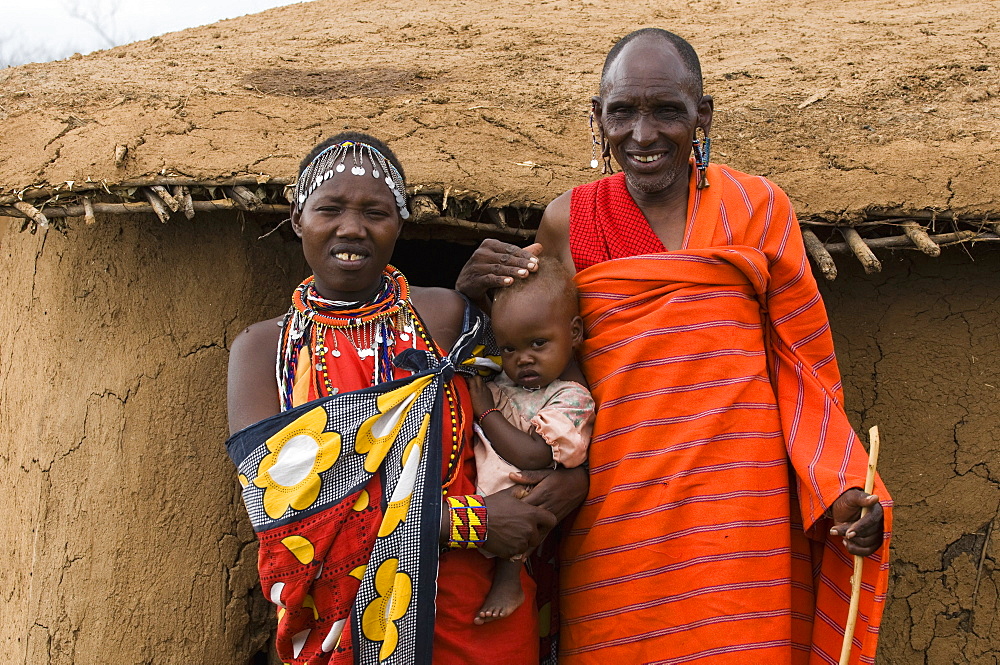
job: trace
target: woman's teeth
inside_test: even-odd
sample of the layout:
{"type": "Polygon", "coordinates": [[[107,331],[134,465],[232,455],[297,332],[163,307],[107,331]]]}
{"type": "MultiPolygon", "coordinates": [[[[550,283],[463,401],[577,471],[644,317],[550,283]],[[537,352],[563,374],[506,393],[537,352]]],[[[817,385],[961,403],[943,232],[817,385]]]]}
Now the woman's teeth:
{"type": "Polygon", "coordinates": [[[660,153],[646,156],[642,155],[634,155],[633,158],[637,161],[644,163],[650,163],[655,161],[662,157],[664,153],[660,153]]]}
{"type": "Polygon", "coordinates": [[[360,260],[365,257],[362,255],[344,252],[341,252],[334,255],[337,259],[348,261],[355,261],[360,260]]]}

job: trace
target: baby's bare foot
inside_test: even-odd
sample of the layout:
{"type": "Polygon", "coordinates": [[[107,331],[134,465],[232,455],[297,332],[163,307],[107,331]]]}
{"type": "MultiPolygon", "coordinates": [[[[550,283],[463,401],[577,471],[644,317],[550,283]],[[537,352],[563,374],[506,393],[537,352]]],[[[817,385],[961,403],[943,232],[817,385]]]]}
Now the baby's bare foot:
{"type": "Polygon", "coordinates": [[[494,578],[493,585],[477,615],[474,619],[475,625],[481,625],[511,615],[524,601],[524,596],[520,581],[519,576],[509,577],[499,575],[494,578]]]}

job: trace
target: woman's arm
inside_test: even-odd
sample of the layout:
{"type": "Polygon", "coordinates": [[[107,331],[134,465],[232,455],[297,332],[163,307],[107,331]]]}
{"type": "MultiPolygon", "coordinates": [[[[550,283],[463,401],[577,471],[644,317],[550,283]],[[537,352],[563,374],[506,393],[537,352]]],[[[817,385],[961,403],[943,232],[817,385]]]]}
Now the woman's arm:
{"type": "MultiPolygon", "coordinates": [[[[486,506],[487,522],[487,532],[486,541],[480,547],[501,558],[508,558],[526,553],[538,545],[545,536],[557,523],[556,517],[545,509],[533,506],[519,499],[518,495],[524,489],[516,486],[482,498],[486,506]]],[[[440,532],[440,542],[443,546],[448,544],[451,533],[451,510],[447,501],[442,501],[440,532]]]]}
{"type": "Polygon", "coordinates": [[[459,293],[451,289],[431,287],[415,287],[411,288],[411,300],[420,318],[427,327],[427,332],[438,347],[445,353],[449,352],[462,331],[466,302],[459,293]]]}
{"type": "Polygon", "coordinates": [[[277,348],[280,332],[281,316],[273,319],[256,323],[247,328],[235,338],[231,347],[228,371],[228,414],[230,433],[234,433],[250,425],[280,412],[280,406],[275,371],[277,348]]]}

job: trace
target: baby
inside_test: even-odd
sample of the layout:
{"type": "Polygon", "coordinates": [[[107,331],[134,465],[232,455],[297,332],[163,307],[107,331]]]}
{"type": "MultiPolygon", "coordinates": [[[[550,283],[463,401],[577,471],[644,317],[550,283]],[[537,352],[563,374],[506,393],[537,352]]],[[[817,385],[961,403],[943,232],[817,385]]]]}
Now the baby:
{"type": "MultiPolygon", "coordinates": [[[[479,494],[488,495],[513,485],[509,478],[511,471],[551,468],[555,466],[575,467],[585,462],[593,424],[595,405],[589,391],[579,383],[560,379],[583,337],[583,324],[578,312],[577,291],[569,274],[558,260],[542,256],[536,273],[499,291],[492,308],[492,327],[501,354],[503,373],[490,383],[477,377],[469,383],[474,411],[477,419],[475,449],[479,494]]],[[[519,561],[497,559],[492,587],[474,622],[480,624],[510,615],[523,601],[519,561]]]]}

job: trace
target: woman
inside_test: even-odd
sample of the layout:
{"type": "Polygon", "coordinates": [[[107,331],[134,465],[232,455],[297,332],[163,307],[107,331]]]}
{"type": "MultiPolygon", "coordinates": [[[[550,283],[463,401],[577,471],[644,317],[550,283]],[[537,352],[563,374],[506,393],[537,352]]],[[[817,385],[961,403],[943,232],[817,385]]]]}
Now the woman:
{"type": "MultiPolygon", "coordinates": [[[[263,591],[278,607],[277,653],[287,663],[370,662],[429,662],[442,663],[538,663],[535,603],[528,601],[510,617],[481,626],[472,622],[490,585],[493,561],[470,549],[479,546],[503,558],[525,554],[586,494],[584,474],[521,477],[524,484],[541,481],[524,502],[508,490],[483,498],[475,495],[475,469],[471,445],[471,403],[463,377],[448,378],[459,355],[444,356],[456,344],[471,346],[483,320],[455,291],[412,287],[388,263],[407,212],[403,169],[392,151],[372,136],[350,132],[323,141],[302,161],[290,219],[313,275],[295,290],[290,314],[252,325],[234,340],[230,358],[229,389],[230,454],[239,467],[247,507],[261,542],[260,568],[263,591]],[[486,534],[475,530],[485,522],[486,534]]],[[[522,581],[529,598],[535,585],[526,575],[522,581]]]]}

